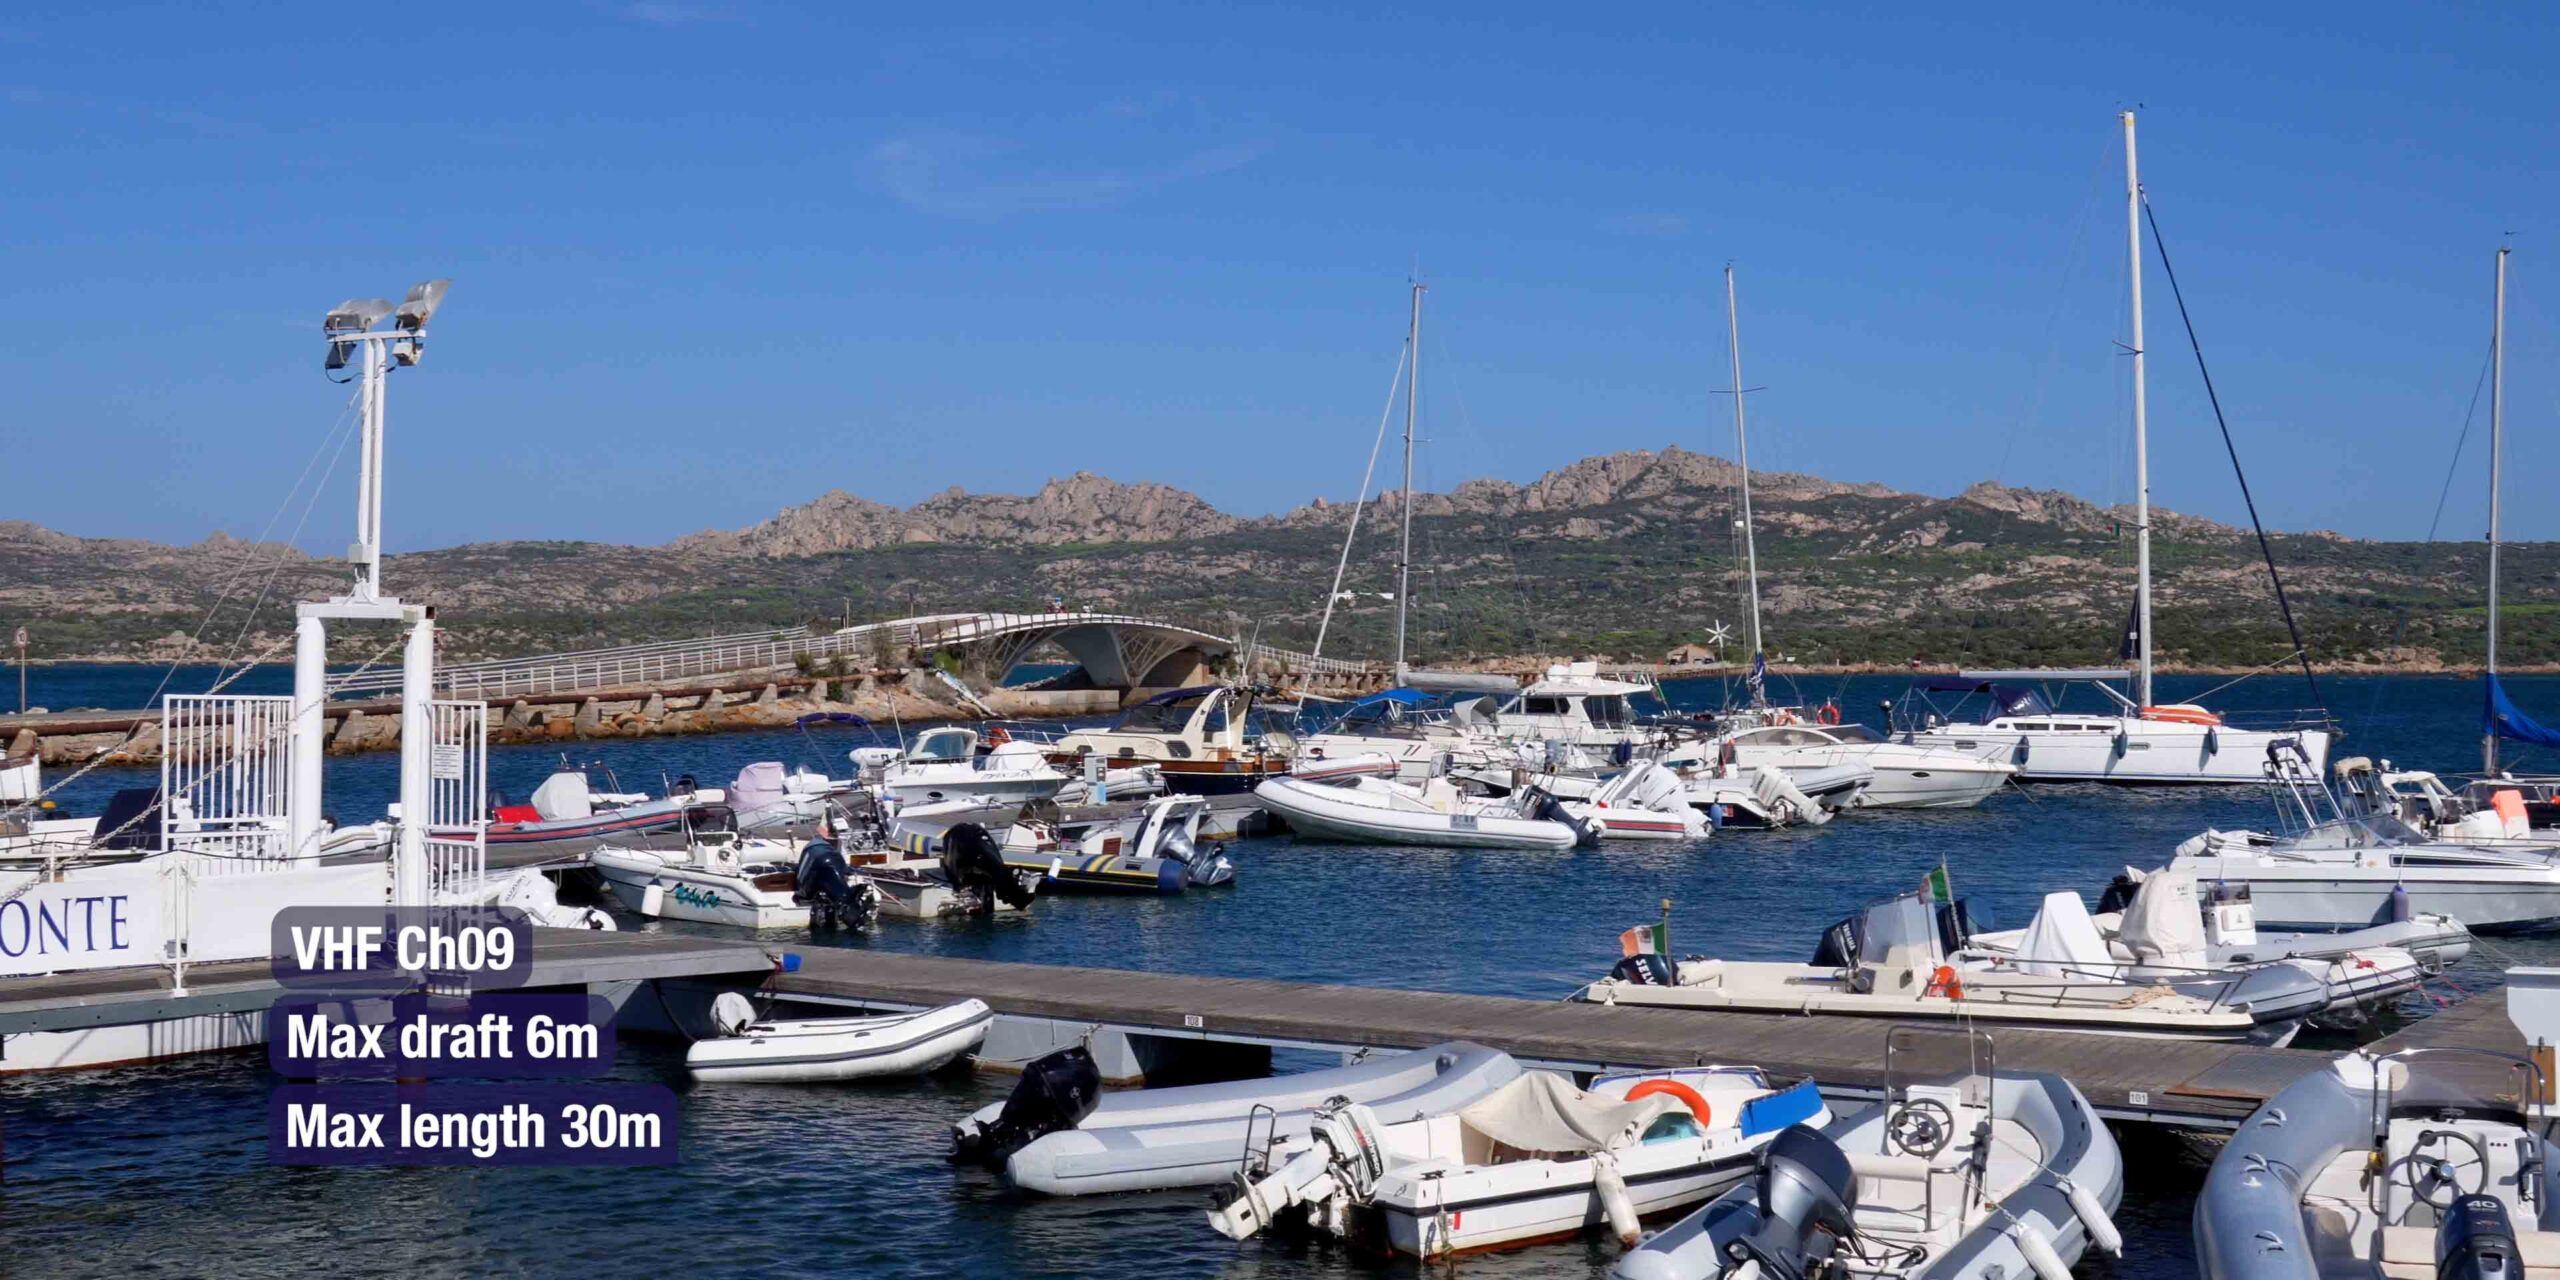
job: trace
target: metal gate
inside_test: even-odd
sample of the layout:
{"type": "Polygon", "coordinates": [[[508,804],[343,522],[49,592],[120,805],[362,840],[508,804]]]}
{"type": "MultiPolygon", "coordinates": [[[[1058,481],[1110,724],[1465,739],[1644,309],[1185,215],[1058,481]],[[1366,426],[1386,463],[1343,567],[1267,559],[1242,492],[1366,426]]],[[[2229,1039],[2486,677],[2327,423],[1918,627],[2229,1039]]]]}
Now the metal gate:
{"type": "Polygon", "coordinates": [[[450,895],[474,890],[486,880],[486,832],[489,822],[486,793],[487,706],[486,702],[437,700],[430,703],[429,800],[427,815],[428,886],[431,901],[452,901],[450,895]]]}
{"type": "Polygon", "coordinates": [[[163,706],[159,824],[162,848],[198,855],[188,860],[190,874],[210,875],[279,868],[297,857],[317,854],[289,849],[288,793],[291,696],[252,695],[170,695],[163,706]]]}

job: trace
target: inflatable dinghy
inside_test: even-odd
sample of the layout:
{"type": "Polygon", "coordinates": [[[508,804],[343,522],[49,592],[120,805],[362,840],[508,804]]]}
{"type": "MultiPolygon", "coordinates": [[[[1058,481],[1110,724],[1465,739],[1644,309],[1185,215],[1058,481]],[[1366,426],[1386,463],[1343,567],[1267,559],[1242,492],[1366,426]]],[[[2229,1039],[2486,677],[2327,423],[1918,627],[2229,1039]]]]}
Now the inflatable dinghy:
{"type": "Polygon", "coordinates": [[[758,1018],[746,996],[726,991],[714,1001],[714,1018],[724,1034],[692,1044],[685,1061],[695,1079],[713,1082],[830,1082],[927,1073],[975,1050],[987,1034],[995,1015],[983,1001],[971,999],[923,1012],[891,1016],[774,1020],[758,1018]]]}
{"type": "Polygon", "coordinates": [[[955,1159],[1002,1167],[1015,1186],[1059,1196],[1217,1185],[1236,1173],[1249,1129],[1283,1139],[1304,1135],[1319,1108],[1334,1100],[1362,1102],[1384,1123],[1397,1123],[1457,1109],[1518,1077],[1522,1070],[1509,1055],[1467,1042],[1451,1042],[1336,1069],[1267,1078],[1100,1095],[1097,1068],[1082,1048],[1065,1050],[1033,1063],[1010,1099],[980,1110],[955,1126],[955,1159]]]}

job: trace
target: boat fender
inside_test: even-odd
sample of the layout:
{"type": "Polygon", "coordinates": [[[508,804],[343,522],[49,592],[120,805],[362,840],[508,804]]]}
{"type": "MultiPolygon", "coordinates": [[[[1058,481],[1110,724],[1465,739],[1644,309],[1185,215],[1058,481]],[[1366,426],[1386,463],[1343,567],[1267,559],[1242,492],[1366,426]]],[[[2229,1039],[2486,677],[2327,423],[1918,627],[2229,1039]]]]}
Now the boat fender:
{"type": "Polygon", "coordinates": [[[2388,923],[2407,923],[2413,919],[2413,910],[2405,885],[2395,884],[2390,893],[2388,905],[2388,923]]]}
{"type": "Polygon", "coordinates": [[[2112,742],[2112,754],[2119,759],[2126,755],[2129,747],[2129,732],[2120,727],[2112,742]]]}
{"type": "Polygon", "coordinates": [[[1623,1249],[1633,1249],[1640,1242],[1641,1226],[1624,1177],[1618,1168],[1614,1152],[1593,1152],[1593,1186],[1612,1231],[1623,1249]]]}
{"type": "Polygon", "coordinates": [[[2203,739],[2204,754],[2209,758],[2218,754],[2219,747],[2218,738],[2218,728],[2214,726],[2207,726],[2203,739]]]}
{"type": "Polygon", "coordinates": [[[664,886],[653,883],[644,888],[640,905],[640,912],[644,917],[657,918],[663,914],[665,895],[664,886]]]}
{"type": "Polygon", "coordinates": [[[2066,1179],[2063,1184],[2070,1204],[2088,1233],[2093,1247],[2110,1256],[2122,1256],[2123,1237],[2095,1193],[2078,1183],[2066,1179]]]}
{"type": "Polygon", "coordinates": [[[1689,1085],[1675,1080],[1654,1078],[1642,1081],[1631,1087],[1624,1097],[1630,1102],[1654,1095],[1669,1096],[1681,1102],[1689,1111],[1700,1128],[1705,1129],[1711,1125],[1712,1108],[1705,1098],[1689,1085]]]}
{"type": "Polygon", "coordinates": [[[741,1036],[757,1019],[751,1000],[737,991],[722,991],[714,1000],[712,1006],[712,1019],[715,1026],[723,1036],[741,1036]]]}
{"type": "Polygon", "coordinates": [[[2071,1272],[2047,1240],[2032,1228],[2014,1221],[2009,1234],[2030,1267],[2041,1280],[2071,1280],[2071,1272]]]}

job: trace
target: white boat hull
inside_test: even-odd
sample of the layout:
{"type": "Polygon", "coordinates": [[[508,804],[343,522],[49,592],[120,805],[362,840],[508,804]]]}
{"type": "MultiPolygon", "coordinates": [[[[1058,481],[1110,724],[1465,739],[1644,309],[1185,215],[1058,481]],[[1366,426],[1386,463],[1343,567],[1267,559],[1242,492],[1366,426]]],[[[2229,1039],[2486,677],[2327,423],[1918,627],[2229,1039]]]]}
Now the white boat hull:
{"type": "Polygon", "coordinates": [[[1915,744],[1949,748],[2017,766],[2020,781],[2086,781],[2154,785],[2197,784],[2264,784],[2272,781],[2267,769],[2270,745],[2283,740],[2298,741],[2314,776],[2324,770],[2331,735],[2323,730],[2262,731],[2170,721],[2123,718],[2103,722],[2106,727],[2040,731],[1967,724],[1946,725],[1910,735],[1915,744]]]}
{"type": "Polygon", "coordinates": [[[790,1020],[756,1023],[737,1035],[696,1041],[687,1052],[687,1067],[697,1080],[715,1082],[810,1083],[920,1074],[934,1070],[978,1049],[996,1016],[984,1002],[973,999],[916,1014],[885,1017],[790,1020]]]}
{"type": "Polygon", "coordinates": [[[2324,865],[2316,861],[2282,862],[2246,857],[2177,859],[2172,865],[2193,871],[2200,881],[2218,880],[2248,884],[2261,930],[2327,932],[2361,929],[2391,920],[2393,889],[2404,889],[2411,911],[2443,914],[2482,934],[2527,934],[2560,931],[2560,868],[2504,868],[2476,865],[2453,867],[2324,865]]]}
{"type": "Polygon", "coordinates": [[[597,850],[589,859],[624,908],[645,916],[754,929],[807,927],[811,920],[811,908],[792,902],[789,893],[769,894],[731,877],[710,875],[656,861],[643,851],[597,850]]]}
{"type": "Polygon", "coordinates": [[[1390,807],[1357,787],[1313,784],[1286,778],[1266,781],[1255,789],[1255,798],[1302,836],[1349,842],[1485,848],[1566,850],[1578,843],[1578,833],[1562,823],[1539,819],[1390,807]]]}

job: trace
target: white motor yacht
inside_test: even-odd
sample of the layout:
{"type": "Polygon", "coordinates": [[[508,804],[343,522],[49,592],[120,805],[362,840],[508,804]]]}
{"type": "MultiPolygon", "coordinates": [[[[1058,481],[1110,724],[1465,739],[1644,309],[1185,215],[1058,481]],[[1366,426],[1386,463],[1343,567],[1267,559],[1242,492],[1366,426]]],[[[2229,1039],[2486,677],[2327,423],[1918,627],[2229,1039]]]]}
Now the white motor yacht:
{"type": "Polygon", "coordinates": [[[1039,744],[1006,740],[981,755],[979,733],[967,727],[945,726],[926,730],[900,755],[883,748],[857,748],[851,755],[866,780],[875,782],[885,797],[898,804],[926,804],[965,800],[986,804],[1021,805],[1054,798],[1070,777],[1051,765],[1039,744]]]}
{"type": "Polygon", "coordinates": [[[1976,805],[2008,783],[2019,772],[2015,765],[1974,752],[1883,736],[1864,724],[1817,721],[1758,725],[1729,732],[1713,744],[1684,749],[1674,762],[1710,754],[1726,763],[1748,768],[1776,768],[1796,777],[1842,765],[1863,765],[1873,775],[1850,803],[1860,808],[1962,808],[1976,805]]]}
{"type": "Polygon", "coordinates": [[[1112,769],[1154,765],[1167,788],[1179,794],[1230,795],[1251,791],[1264,780],[1287,773],[1291,744],[1282,736],[1265,737],[1250,726],[1256,695],[1249,687],[1210,685],[1175,690],[1153,696],[1129,709],[1112,728],[1071,731],[1047,745],[1050,761],[1060,767],[1081,772],[1088,756],[1099,756],[1112,769]]]}
{"type": "Polygon", "coordinates": [[[1924,706],[1905,706],[1906,729],[1894,736],[1901,741],[2011,763],[2020,781],[2092,781],[2135,784],[2264,784],[2275,780],[2269,772],[2270,753],[2281,743],[2296,747],[2318,767],[2326,758],[2333,736],[2326,727],[2306,723],[2270,728],[2244,728],[2193,704],[2142,705],[2113,688],[2131,675],[2123,669],[2042,671],[1984,671],[1921,681],[1914,687],[1924,706]],[[2099,711],[2060,711],[2036,684],[2046,680],[2101,690],[2111,706],[2099,711]],[[1929,693],[1954,693],[1958,700],[1944,713],[1930,708],[1929,693]]]}

